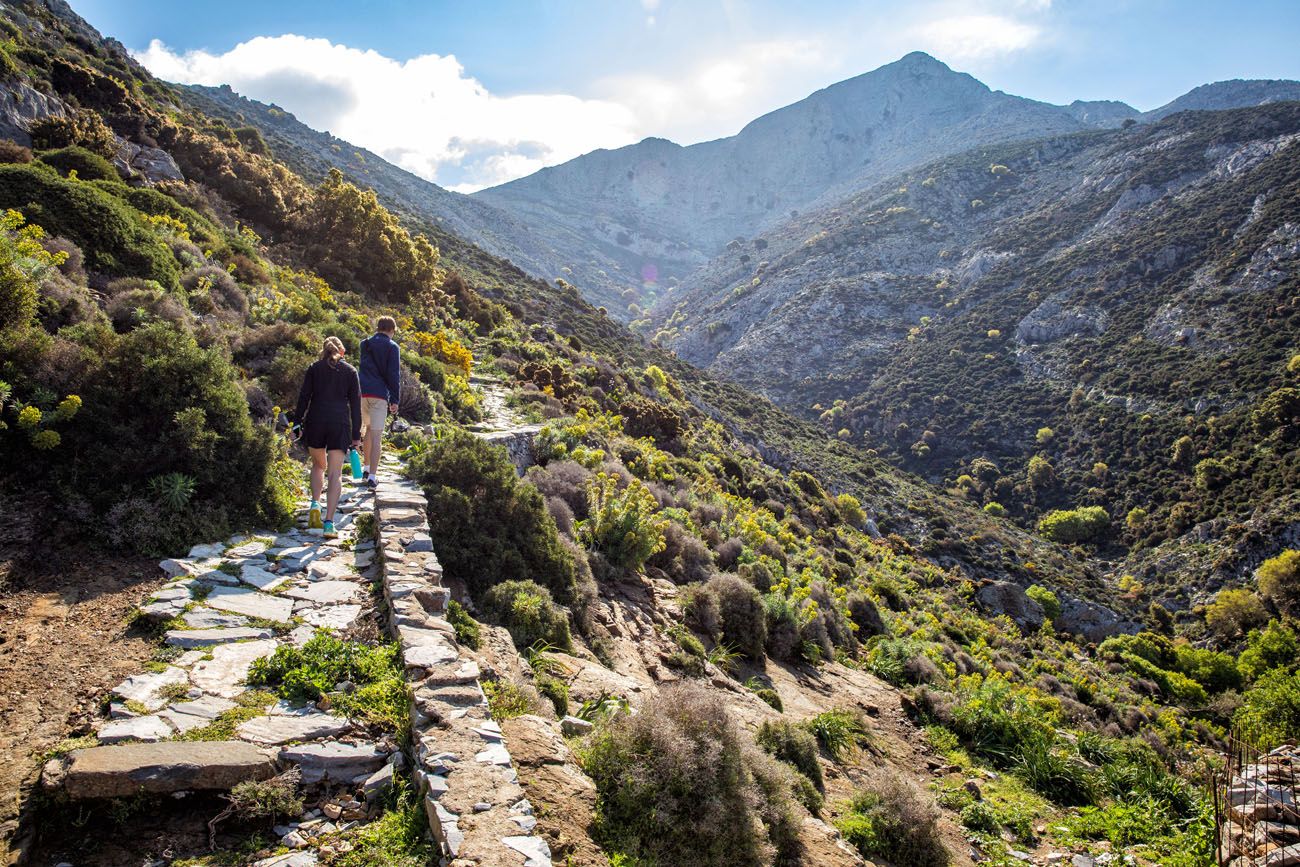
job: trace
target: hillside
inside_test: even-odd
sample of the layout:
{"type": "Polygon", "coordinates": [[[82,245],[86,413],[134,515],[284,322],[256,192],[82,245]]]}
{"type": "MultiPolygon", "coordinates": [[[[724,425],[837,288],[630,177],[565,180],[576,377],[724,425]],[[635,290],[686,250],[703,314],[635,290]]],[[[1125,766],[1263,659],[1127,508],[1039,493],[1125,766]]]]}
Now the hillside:
{"type": "MultiPolygon", "coordinates": [[[[898,176],[838,205],[790,223],[701,269],[692,288],[661,308],[662,339],[690,361],[711,367],[807,415],[820,415],[830,431],[886,454],[938,483],[957,484],[978,502],[997,502],[1029,524],[1053,507],[1102,504],[1113,519],[1110,555],[1157,544],[1211,519],[1285,526],[1287,511],[1274,515],[1275,502],[1295,484],[1291,408],[1274,424],[1260,416],[1288,395],[1297,296],[1292,237],[1299,189],[1293,147],[1300,129],[1300,103],[1280,104],[1221,113],[1188,113],[1129,130],[1081,134],[1019,146],[981,149],[898,176]],[[1052,484],[1035,486],[1024,474],[1036,455],[1054,465],[1052,484]],[[1207,482],[1194,466],[1207,459],[1226,462],[1222,476],[1207,482]],[[1138,526],[1120,527],[1133,508],[1149,516],[1138,526]],[[1188,436],[1185,456],[1170,457],[1176,441],[1188,436]]],[[[1261,539],[1218,560],[1213,571],[1169,574],[1167,565],[1117,568],[1135,574],[1175,608],[1242,576],[1285,543],[1285,534],[1261,539]]]]}
{"type": "Polygon", "coordinates": [[[1230,726],[1266,748],[1294,737],[1296,558],[1274,558],[1253,588],[1182,621],[1104,578],[1071,548],[1038,537],[763,399],[645,342],[562,282],[547,283],[333,170],[304,178],[255,129],[200,112],[56,0],[27,0],[6,7],[0,78],[16,132],[0,144],[0,436],[4,451],[0,679],[6,840],[35,863],[411,867],[476,858],[480,864],[668,867],[1050,864],[1122,854],[1171,867],[1208,866],[1214,844],[1211,801],[1200,785],[1230,726]],[[395,315],[402,349],[402,403],[376,493],[349,482],[337,540],[306,527],[303,451],[287,437],[283,413],[328,334],[353,357],[379,314],[395,315]]]}

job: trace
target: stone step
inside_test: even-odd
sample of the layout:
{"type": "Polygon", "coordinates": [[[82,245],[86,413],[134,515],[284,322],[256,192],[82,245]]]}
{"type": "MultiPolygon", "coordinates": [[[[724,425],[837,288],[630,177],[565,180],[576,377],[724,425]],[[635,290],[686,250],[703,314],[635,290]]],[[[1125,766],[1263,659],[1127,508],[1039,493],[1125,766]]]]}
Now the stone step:
{"type": "Polygon", "coordinates": [[[178,630],[168,630],[165,634],[165,644],[188,649],[240,641],[271,638],[275,634],[272,630],[264,628],[241,627],[178,630]]]}
{"type": "Polygon", "coordinates": [[[252,744],[240,741],[186,742],[168,741],[155,743],[134,743],[75,750],[63,759],[50,760],[43,771],[43,784],[49,787],[60,787],[73,799],[127,797],[141,792],[164,793],[191,790],[225,791],[246,780],[264,780],[276,775],[277,767],[270,754],[252,744]]]}

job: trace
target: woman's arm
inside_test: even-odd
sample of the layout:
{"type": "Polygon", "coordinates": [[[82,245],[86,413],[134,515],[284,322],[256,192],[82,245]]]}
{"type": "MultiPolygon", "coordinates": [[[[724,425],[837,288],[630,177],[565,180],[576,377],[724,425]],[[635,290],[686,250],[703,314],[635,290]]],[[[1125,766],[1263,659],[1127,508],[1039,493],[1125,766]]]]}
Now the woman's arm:
{"type": "Polygon", "coordinates": [[[303,380],[294,414],[293,421],[298,424],[304,423],[306,414],[314,394],[314,365],[308,367],[303,380]]]}
{"type": "Polygon", "coordinates": [[[352,431],[352,438],[354,442],[361,440],[361,399],[358,373],[354,368],[349,378],[347,398],[350,406],[352,431]]]}

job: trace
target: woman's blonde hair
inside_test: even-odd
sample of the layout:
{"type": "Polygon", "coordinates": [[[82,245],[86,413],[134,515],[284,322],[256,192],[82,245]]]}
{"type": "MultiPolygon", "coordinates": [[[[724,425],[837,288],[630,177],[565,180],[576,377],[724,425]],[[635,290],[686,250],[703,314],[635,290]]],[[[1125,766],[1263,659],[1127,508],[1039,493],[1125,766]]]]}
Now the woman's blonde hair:
{"type": "Polygon", "coordinates": [[[330,336],[325,339],[320,357],[320,359],[331,363],[341,356],[345,354],[345,348],[340,339],[334,336],[330,336]]]}

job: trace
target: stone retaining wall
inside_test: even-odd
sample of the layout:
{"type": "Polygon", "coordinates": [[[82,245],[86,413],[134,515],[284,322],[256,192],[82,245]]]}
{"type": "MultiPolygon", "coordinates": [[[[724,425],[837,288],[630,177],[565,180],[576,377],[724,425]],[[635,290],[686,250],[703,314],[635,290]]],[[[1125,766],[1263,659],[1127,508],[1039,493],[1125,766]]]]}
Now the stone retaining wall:
{"type": "Polygon", "coordinates": [[[551,867],[550,850],[545,840],[534,833],[533,809],[520,785],[501,729],[490,717],[477,663],[461,651],[445,615],[449,591],[441,585],[442,571],[433,549],[426,516],[427,503],[418,486],[397,476],[398,463],[386,462],[381,474],[375,505],[384,594],[390,610],[390,624],[401,650],[412,691],[411,738],[414,765],[413,776],[424,804],[432,834],[444,852],[444,863],[455,867],[509,865],[513,867],[551,867]]]}

